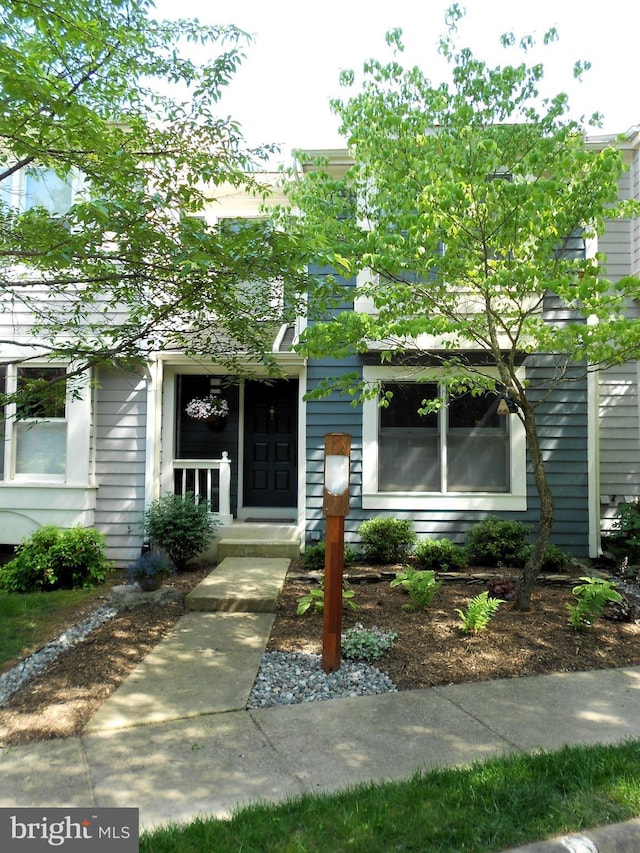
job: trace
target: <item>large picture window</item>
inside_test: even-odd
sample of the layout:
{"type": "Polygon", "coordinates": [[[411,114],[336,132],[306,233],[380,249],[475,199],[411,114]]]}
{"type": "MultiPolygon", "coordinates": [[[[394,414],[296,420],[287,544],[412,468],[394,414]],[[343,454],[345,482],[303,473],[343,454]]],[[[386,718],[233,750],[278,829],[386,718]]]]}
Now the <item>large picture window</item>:
{"type": "Polygon", "coordinates": [[[379,405],[380,398],[366,401],[363,408],[363,508],[380,509],[442,509],[447,508],[524,509],[526,500],[526,460],[524,430],[517,415],[504,416],[497,413],[499,398],[495,393],[453,395],[449,397],[434,371],[426,372],[421,382],[396,380],[394,368],[365,368],[365,377],[382,381],[381,392],[389,402],[387,406],[379,405]],[[423,401],[440,399],[444,403],[435,411],[427,411],[423,401]]]}
{"type": "Polygon", "coordinates": [[[442,397],[445,392],[437,383],[386,383],[382,390],[390,396],[388,407],[379,409],[379,490],[384,491],[459,492],[508,492],[510,487],[509,444],[509,418],[497,415],[498,398],[493,394],[477,396],[465,395],[449,399],[437,413],[419,414],[425,400],[442,397]]]}
{"type": "Polygon", "coordinates": [[[82,179],[73,171],[65,178],[61,177],[51,168],[33,167],[19,169],[0,183],[0,202],[22,212],[37,208],[43,208],[51,215],[63,215],[67,213],[75,200],[82,193],[84,186],[82,179]]]}

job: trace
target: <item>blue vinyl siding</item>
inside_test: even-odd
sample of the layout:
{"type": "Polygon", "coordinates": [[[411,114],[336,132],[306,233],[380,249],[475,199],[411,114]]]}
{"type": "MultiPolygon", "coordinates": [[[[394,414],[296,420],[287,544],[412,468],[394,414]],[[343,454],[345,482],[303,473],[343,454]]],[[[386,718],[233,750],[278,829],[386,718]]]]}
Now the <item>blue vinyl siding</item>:
{"type": "MultiPolygon", "coordinates": [[[[588,505],[587,384],[578,367],[573,378],[555,390],[540,404],[537,417],[541,446],[544,456],[547,475],[555,503],[555,518],[552,541],[563,549],[577,556],[588,556],[589,516],[588,505]]],[[[551,358],[538,355],[530,357],[526,362],[527,374],[533,385],[541,385],[540,390],[531,392],[531,397],[545,397],[545,377],[551,379],[554,372],[551,358]]],[[[536,525],[539,513],[539,501],[531,468],[528,463],[527,487],[528,507],[521,520],[536,525]]]]}
{"type": "MultiPolygon", "coordinates": [[[[319,400],[309,400],[307,404],[307,476],[306,491],[307,539],[319,538],[324,540],[324,517],[322,512],[324,449],[324,436],[332,431],[351,434],[351,511],[345,525],[346,539],[354,539],[350,532],[358,526],[354,522],[356,517],[360,520],[365,517],[361,513],[356,516],[356,509],[361,503],[362,443],[362,408],[350,406],[350,400],[342,395],[335,394],[319,400]]],[[[337,376],[347,372],[360,371],[359,360],[355,357],[351,359],[315,361],[309,363],[307,373],[307,392],[314,390],[327,376],[337,376]]]]}
{"type": "MultiPolygon", "coordinates": [[[[549,394],[548,389],[555,375],[553,356],[535,354],[527,357],[525,365],[530,386],[530,400],[540,399],[538,411],[539,436],[550,487],[555,500],[555,522],[551,541],[578,558],[589,554],[587,407],[587,382],[582,370],[576,368],[570,380],[549,394]]],[[[306,541],[324,540],[325,522],[322,510],[324,435],[329,432],[346,432],[352,436],[351,465],[350,511],[345,521],[345,540],[357,546],[359,542],[357,530],[362,520],[384,513],[362,509],[362,408],[351,406],[352,400],[345,395],[335,394],[322,399],[307,401],[306,541]]],[[[533,535],[539,516],[539,500],[530,461],[527,453],[527,508],[523,511],[441,510],[386,510],[387,514],[400,518],[410,518],[419,537],[447,537],[460,544],[464,543],[468,529],[489,515],[518,520],[531,525],[533,535]]],[[[325,378],[354,372],[362,375],[363,360],[356,355],[345,359],[308,360],[307,392],[314,390],[325,378]]],[[[553,297],[545,299],[545,313],[550,323],[571,323],[576,317],[553,297]]],[[[315,275],[329,274],[331,270],[315,269],[315,275]]]]}
{"type": "MultiPolygon", "coordinates": [[[[547,474],[555,501],[555,522],[552,541],[560,547],[576,556],[586,556],[588,552],[587,407],[586,378],[576,378],[555,391],[540,404],[538,419],[541,445],[545,458],[547,474]]],[[[346,432],[352,436],[351,483],[350,514],[345,520],[345,539],[356,546],[359,541],[357,529],[361,521],[383,513],[362,509],[361,475],[362,471],[362,408],[351,406],[351,399],[336,394],[321,400],[310,400],[307,405],[307,541],[324,538],[324,517],[322,511],[323,450],[324,435],[328,432],[346,432]]],[[[527,509],[522,512],[493,512],[449,510],[443,511],[388,511],[396,518],[412,518],[418,537],[446,537],[463,544],[469,528],[490,514],[531,524],[533,533],[539,514],[539,503],[532,470],[528,459],[527,470],[527,509]]],[[[360,370],[360,359],[354,357],[347,360],[313,360],[308,365],[308,392],[327,377],[360,370]]],[[[541,384],[540,395],[545,395],[545,379],[553,374],[552,360],[541,356],[532,356],[526,361],[527,375],[533,385],[541,384]]]]}

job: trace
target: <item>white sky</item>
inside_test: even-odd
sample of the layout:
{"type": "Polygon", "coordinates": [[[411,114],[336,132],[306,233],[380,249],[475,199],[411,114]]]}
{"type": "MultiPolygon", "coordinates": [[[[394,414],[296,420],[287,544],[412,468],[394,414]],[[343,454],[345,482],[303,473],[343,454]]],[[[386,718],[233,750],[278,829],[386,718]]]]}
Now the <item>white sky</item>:
{"type": "MultiPolygon", "coordinates": [[[[373,57],[385,62],[392,57],[383,37],[390,28],[401,27],[406,50],[399,59],[404,66],[419,65],[435,84],[445,79],[446,67],[437,51],[438,37],[445,32],[444,13],[449,4],[446,0],[326,0],[315,4],[289,0],[156,0],[156,18],[197,17],[204,23],[232,23],[256,36],[220,107],[239,121],[249,144],[280,143],[285,160],[295,148],[343,147],[345,142],[338,132],[338,120],[330,111],[329,98],[346,94],[337,81],[344,67],[360,71],[364,60],[373,57]]],[[[548,96],[567,91],[574,117],[599,111],[604,115],[603,133],[618,133],[640,123],[640,3],[636,0],[609,0],[599,4],[576,0],[465,0],[466,15],[459,27],[457,46],[469,46],[474,54],[492,64],[544,62],[548,96]],[[503,50],[498,36],[508,30],[537,37],[538,42],[552,25],[559,31],[559,42],[527,53],[503,50]],[[572,71],[575,60],[591,61],[592,67],[581,84],[573,80],[572,71]]]]}

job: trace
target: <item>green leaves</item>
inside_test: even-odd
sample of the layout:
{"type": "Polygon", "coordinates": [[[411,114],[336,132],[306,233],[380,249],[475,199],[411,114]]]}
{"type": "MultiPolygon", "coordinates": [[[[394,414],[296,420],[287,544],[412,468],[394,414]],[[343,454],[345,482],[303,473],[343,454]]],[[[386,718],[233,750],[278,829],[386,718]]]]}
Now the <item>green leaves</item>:
{"type": "Polygon", "coordinates": [[[478,633],[486,629],[493,616],[497,613],[504,600],[499,598],[489,597],[489,592],[486,590],[469,601],[465,610],[456,607],[456,612],[459,616],[462,623],[462,630],[466,633],[478,633]]]}
{"type": "Polygon", "coordinates": [[[585,576],[580,578],[583,583],[576,585],[571,592],[577,599],[577,605],[566,604],[569,611],[571,624],[574,629],[579,630],[591,626],[601,615],[608,601],[621,602],[623,597],[615,588],[618,584],[602,578],[585,576]]]}
{"type": "Polygon", "coordinates": [[[0,130],[3,140],[0,176],[2,199],[15,209],[1,209],[0,243],[4,292],[38,320],[33,328],[44,353],[86,364],[125,360],[145,352],[149,343],[186,350],[197,346],[236,369],[240,354],[249,353],[258,358],[271,349],[274,327],[292,316],[303,281],[304,255],[296,239],[257,222],[249,231],[223,233],[205,222],[206,210],[232,191],[265,198],[272,192],[251,173],[270,154],[271,146],[248,149],[234,120],[216,115],[215,104],[242,61],[249,37],[235,27],[207,27],[195,21],[161,22],[148,17],[153,5],[145,0],[46,0],[45,4],[10,3],[0,9],[0,130]],[[59,215],[45,208],[25,210],[14,207],[24,196],[17,179],[33,166],[52,170],[75,187],[71,206],[59,215]],[[196,43],[206,47],[197,63],[187,54],[186,45],[196,43]],[[42,300],[43,284],[53,298],[42,300]]]}
{"type": "MultiPolygon", "coordinates": [[[[618,200],[619,181],[624,169],[620,150],[614,144],[598,149],[586,144],[581,126],[565,118],[568,98],[562,93],[541,103],[537,86],[544,73],[542,65],[506,65],[493,68],[475,58],[469,49],[458,50],[453,39],[462,11],[456,3],[447,12],[448,35],[443,38],[443,51],[452,66],[453,83],[433,84],[420,69],[370,59],[364,67],[360,88],[348,99],[334,104],[355,159],[345,173],[326,163],[289,187],[292,201],[303,211],[309,241],[322,245],[323,259],[351,278],[352,294],[363,301],[364,319],[335,315],[307,329],[301,352],[314,356],[330,353],[341,357],[366,350],[372,341],[386,343],[388,352],[421,353],[440,360],[442,351],[481,349],[498,368],[503,381],[517,388],[518,354],[539,350],[563,353],[567,364],[586,359],[606,364],[640,349],[637,321],[625,322],[625,308],[640,286],[636,277],[611,285],[606,278],[606,258],[588,256],[587,243],[601,234],[608,218],[639,215],[637,203],[618,200]],[[541,311],[549,297],[557,297],[566,308],[569,322],[551,325],[541,311]],[[339,201],[349,195],[356,198],[356,210],[349,217],[339,201]]],[[[310,286],[310,303],[330,307],[332,279],[310,286]]],[[[402,44],[399,30],[387,34],[387,43],[394,51],[402,44]]],[[[550,44],[558,35],[551,29],[543,41],[550,44]]],[[[470,360],[460,362],[461,371],[471,368],[470,360]]],[[[585,72],[589,64],[581,61],[576,67],[585,72]]]]}

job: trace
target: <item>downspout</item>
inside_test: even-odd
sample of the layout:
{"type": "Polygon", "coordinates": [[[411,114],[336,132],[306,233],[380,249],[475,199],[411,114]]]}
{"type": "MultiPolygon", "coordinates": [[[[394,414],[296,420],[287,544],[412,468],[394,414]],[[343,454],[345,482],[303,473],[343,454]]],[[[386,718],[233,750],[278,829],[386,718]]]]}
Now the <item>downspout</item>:
{"type": "Polygon", "coordinates": [[[147,389],[146,412],[145,447],[145,484],[144,511],[159,495],[161,440],[161,428],[162,382],[163,376],[162,361],[154,354],[149,356],[149,360],[147,364],[147,389]]]}
{"type": "Polygon", "coordinates": [[[594,559],[602,554],[601,539],[600,496],[600,447],[599,414],[599,371],[587,372],[587,457],[588,491],[589,545],[589,556],[594,559]]]}

